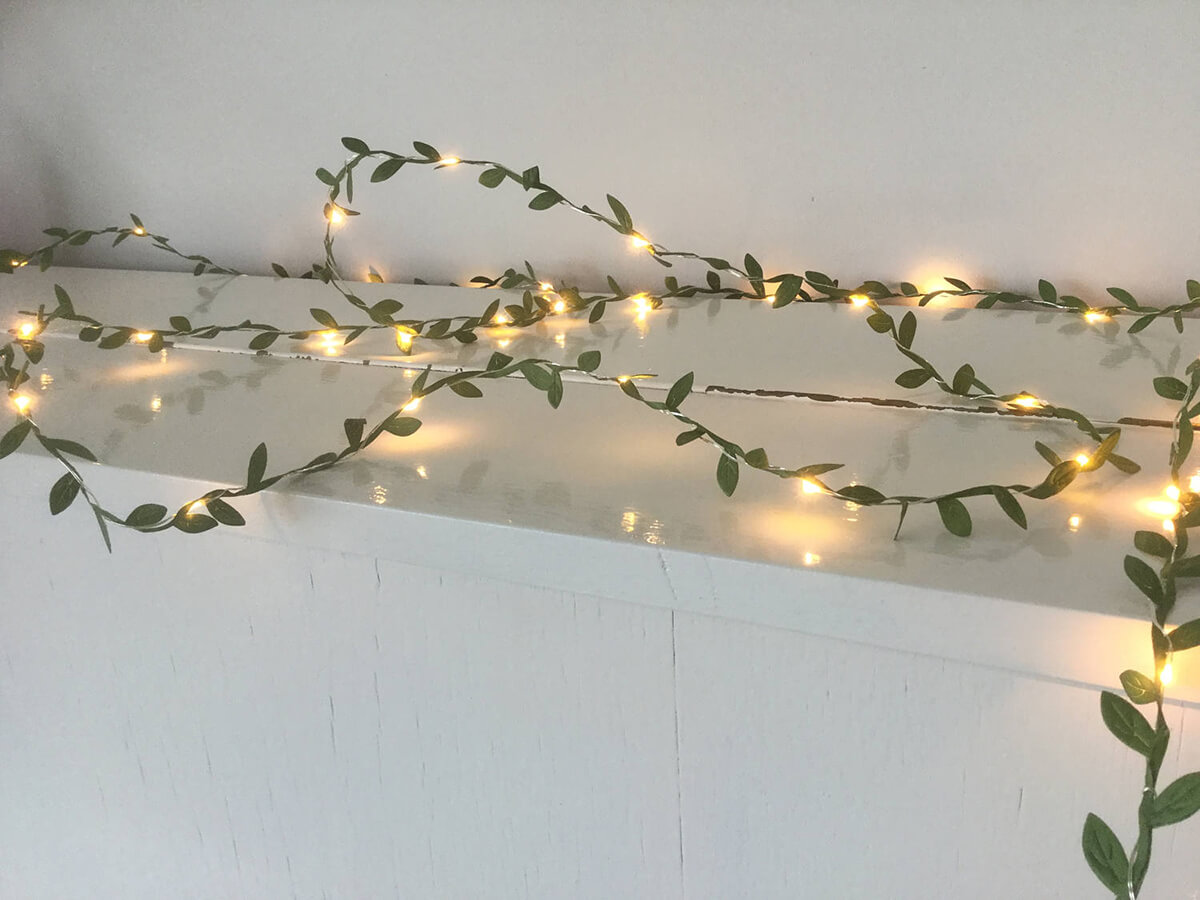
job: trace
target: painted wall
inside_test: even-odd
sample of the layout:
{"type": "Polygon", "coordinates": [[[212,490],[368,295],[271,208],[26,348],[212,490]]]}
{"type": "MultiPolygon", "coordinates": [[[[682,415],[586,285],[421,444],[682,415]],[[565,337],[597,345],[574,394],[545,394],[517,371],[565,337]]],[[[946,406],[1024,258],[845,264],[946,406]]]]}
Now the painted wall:
{"type": "MultiPolygon", "coordinates": [[[[1185,0],[988,3],[924,0],[898,2],[564,3],[244,2],[141,2],[41,4],[7,0],[0,32],[0,184],[4,184],[0,244],[27,247],[44,225],[106,225],[133,210],[182,243],[249,271],[265,272],[267,259],[306,265],[319,251],[321,192],[313,168],[340,164],[343,133],[401,151],[416,137],[450,152],[542,166],[543,177],[583,201],[603,204],[606,190],[624,200],[645,232],[662,242],[735,258],[750,248],[771,268],[816,268],[845,277],[922,278],[950,274],[1023,288],[1043,274],[1079,292],[1121,284],[1149,298],[1181,296],[1183,280],[1200,274],[1195,253],[1200,232],[1200,54],[1200,6],[1185,0]]],[[[373,263],[392,278],[461,279],[528,258],[555,277],[613,271],[657,280],[662,270],[633,256],[611,233],[565,213],[526,213],[519,191],[484,192],[469,171],[422,171],[360,196],[364,217],[353,225],[354,269],[373,263]]],[[[173,266],[170,258],[126,245],[117,256],[86,248],[77,261],[123,267],[173,266]]]]}

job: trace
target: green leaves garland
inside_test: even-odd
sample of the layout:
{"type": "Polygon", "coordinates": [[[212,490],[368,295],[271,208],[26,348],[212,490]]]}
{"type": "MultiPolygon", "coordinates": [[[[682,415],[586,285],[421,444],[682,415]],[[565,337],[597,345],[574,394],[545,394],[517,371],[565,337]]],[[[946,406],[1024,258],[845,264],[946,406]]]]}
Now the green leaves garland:
{"type": "MultiPolygon", "coordinates": [[[[57,516],[83,497],[111,551],[110,524],[147,534],[172,529],[189,534],[246,524],[232,500],[258,493],[288,478],[323,471],[364,450],[385,434],[404,439],[419,430],[422,420],[407,414],[415,402],[445,389],[468,401],[484,397],[479,381],[519,376],[557,408],[564,396],[563,372],[618,386],[626,397],[685,426],[675,440],[680,447],[698,440],[718,450],[715,475],[718,487],[728,497],[738,489],[742,466],[780,478],[800,478],[814,491],[859,506],[899,506],[897,537],[911,506],[934,505],[945,530],[962,539],[974,533],[968,499],[989,498],[1019,527],[1027,528],[1027,516],[1017,497],[1038,500],[1057,495],[1081,475],[1111,464],[1124,473],[1137,472],[1138,464],[1116,453],[1121,430],[1093,424],[1083,413],[1018,392],[993,391],[969,362],[945,375],[916,350],[917,317],[908,310],[897,320],[879,301],[904,299],[924,306],[940,295],[976,298],[977,309],[1001,304],[1048,308],[1093,321],[1134,317],[1126,330],[1133,335],[1166,317],[1182,333],[1185,315],[1200,309],[1200,281],[1187,280],[1184,302],[1159,307],[1142,304],[1125,288],[1107,289],[1114,303],[1093,306],[1041,279],[1036,294],[974,288],[960,279],[946,277],[949,288],[923,293],[906,281],[894,288],[872,279],[851,288],[816,270],[768,276],[754,256],[746,252],[740,267],[723,258],[672,249],[644,237],[624,203],[607,194],[608,213],[575,202],[543,180],[537,165],[518,171],[495,161],[449,158],[427,143],[413,142],[416,156],[375,149],[359,138],[345,137],[342,145],[351,154],[336,171],[318,167],[315,178],[326,187],[324,257],[298,276],[330,284],[358,316],[346,322],[322,307],[309,310],[319,329],[242,321],[235,324],[195,324],[183,315],[168,316],[168,326],[149,329],[121,323],[105,323],[78,311],[66,290],[55,284],[55,306],[22,312],[32,320],[0,347],[0,373],[11,401],[17,403],[30,366],[42,363],[46,349],[39,336],[55,322],[76,324],[80,340],[107,351],[138,343],[154,354],[182,339],[209,340],[229,334],[246,335],[248,348],[264,354],[278,339],[306,340],[320,333],[349,344],[371,330],[394,329],[402,354],[418,340],[475,342],[480,330],[495,327],[528,328],[553,315],[583,315],[598,323],[613,304],[632,303],[649,312],[669,299],[704,296],[769,302],[777,311],[795,303],[849,302],[870,308],[865,323],[909,363],[894,379],[902,389],[919,389],[932,382],[942,393],[1006,412],[1069,421],[1096,445],[1081,459],[1064,459],[1040,441],[1033,447],[1050,468],[1035,485],[986,483],[931,496],[891,494],[861,483],[832,488],[821,478],[843,467],[839,462],[773,465],[764,448],[747,449],[683,412],[682,407],[696,389],[691,371],[674,382],[662,400],[647,398],[635,383],[641,376],[598,375],[602,355],[595,349],[581,353],[573,366],[494,353],[484,369],[460,371],[432,380],[428,366],[413,381],[409,401],[371,425],[362,417],[344,419],[345,446],[322,453],[303,465],[269,474],[267,445],[261,442],[249,457],[244,485],[213,489],[173,511],[158,503],[141,503],[123,517],[103,506],[87,485],[76,459],[96,463],[96,456],[79,442],[46,434],[25,407],[0,437],[0,460],[14,453],[32,436],[65,470],[49,491],[49,512],[57,516]],[[478,167],[481,186],[496,190],[509,183],[530,196],[526,205],[535,212],[564,207],[612,229],[665,268],[682,258],[706,265],[704,284],[692,285],[666,275],[662,291],[629,293],[610,275],[606,293],[544,283],[528,262],[494,277],[476,276],[471,284],[521,293],[520,303],[493,299],[476,315],[416,319],[398,318],[404,304],[392,298],[366,303],[340,272],[334,252],[334,225],[354,216],[354,171],[367,160],[377,161],[368,181],[383,184],[408,166],[478,167]]],[[[1200,554],[1188,556],[1188,529],[1200,524],[1200,496],[1181,486],[1180,475],[1193,449],[1193,418],[1200,414],[1200,363],[1187,366],[1187,380],[1165,375],[1153,380],[1156,394],[1179,405],[1172,424],[1171,477],[1180,499],[1170,538],[1149,530],[1134,533],[1133,548],[1156,564],[1130,553],[1123,568],[1133,587],[1151,604],[1154,676],[1128,669],[1119,676],[1126,697],[1105,690],[1100,695],[1101,719],[1116,739],[1145,759],[1145,785],[1138,811],[1138,835],[1130,851],[1100,817],[1089,813],[1082,834],[1083,857],[1102,885],[1116,897],[1135,900],[1149,868],[1155,830],[1185,820],[1200,810],[1200,772],[1182,775],[1159,792],[1157,785],[1171,736],[1163,714],[1165,675],[1173,654],[1200,647],[1200,618],[1166,631],[1181,579],[1200,577],[1200,554]],[[1150,721],[1136,707],[1154,707],[1150,721]]],[[[131,225],[91,229],[46,228],[50,242],[28,253],[0,249],[0,274],[32,264],[45,271],[64,250],[113,234],[112,247],[135,238],[189,263],[194,274],[239,275],[201,254],[185,254],[131,213],[131,225]]],[[[292,277],[282,264],[270,263],[278,278],[292,277]]]]}

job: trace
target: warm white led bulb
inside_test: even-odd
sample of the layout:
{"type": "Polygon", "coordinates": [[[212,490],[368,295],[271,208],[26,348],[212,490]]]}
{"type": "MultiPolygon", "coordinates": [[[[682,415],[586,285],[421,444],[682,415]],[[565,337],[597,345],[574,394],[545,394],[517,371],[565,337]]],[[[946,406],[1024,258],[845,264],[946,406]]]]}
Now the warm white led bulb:
{"type": "Polygon", "coordinates": [[[458,165],[461,161],[458,157],[452,156],[443,156],[438,161],[441,166],[453,166],[458,165]]]}
{"type": "Polygon", "coordinates": [[[32,399],[25,395],[19,394],[14,397],[12,402],[19,412],[24,414],[32,403],[32,399]]]}
{"type": "Polygon", "coordinates": [[[401,410],[405,412],[412,412],[419,408],[422,398],[416,397],[411,399],[408,403],[401,407],[401,410]]]}
{"type": "Polygon", "coordinates": [[[1090,457],[1086,454],[1080,453],[1075,457],[1075,461],[1082,467],[1086,467],[1090,462],[1090,457]]]}
{"type": "Polygon", "coordinates": [[[133,232],[131,233],[137,236],[145,236],[146,232],[143,226],[136,226],[130,230],[133,232]]]}
{"type": "Polygon", "coordinates": [[[1089,310],[1083,314],[1086,321],[1093,324],[1101,322],[1108,321],[1110,317],[1104,312],[1096,310],[1089,310]]]}
{"type": "Polygon", "coordinates": [[[21,338],[26,339],[30,338],[36,334],[36,326],[32,323],[26,322],[19,327],[18,332],[21,338]]]}
{"type": "Polygon", "coordinates": [[[863,294],[851,294],[848,298],[851,304],[857,307],[861,307],[867,305],[869,302],[869,297],[863,294]]]}
{"type": "Polygon", "coordinates": [[[565,302],[561,300],[557,300],[553,305],[553,309],[554,313],[562,313],[566,311],[567,307],[565,302]]]}
{"type": "Polygon", "coordinates": [[[651,242],[639,235],[631,235],[630,241],[633,248],[638,250],[651,249],[651,242]]]}

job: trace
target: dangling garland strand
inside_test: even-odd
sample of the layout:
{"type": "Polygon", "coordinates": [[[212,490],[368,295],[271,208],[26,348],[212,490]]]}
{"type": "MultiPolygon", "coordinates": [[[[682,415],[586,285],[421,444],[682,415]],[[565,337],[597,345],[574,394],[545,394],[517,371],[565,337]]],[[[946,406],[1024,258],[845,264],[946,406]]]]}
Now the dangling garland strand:
{"type": "MultiPolygon", "coordinates": [[[[252,495],[290,477],[322,471],[362,451],[385,434],[408,437],[422,426],[411,414],[425,398],[445,387],[465,399],[483,397],[478,381],[520,375],[556,409],[563,399],[563,371],[617,386],[628,397],[687,426],[675,440],[679,446],[699,439],[719,449],[716,482],[727,496],[737,488],[741,465],[782,478],[801,478],[804,490],[862,506],[899,506],[897,537],[910,506],[934,504],[946,529],[961,538],[971,535],[972,519],[963,500],[989,495],[1017,526],[1028,527],[1018,496],[1044,500],[1064,490],[1078,475],[1110,463],[1127,474],[1139,471],[1137,463],[1115,453],[1120,428],[1094,425],[1082,412],[1048,403],[1024,391],[997,393],[965,363],[949,378],[913,349],[918,321],[910,310],[897,322],[879,301],[907,299],[924,306],[937,296],[978,297],[977,309],[1003,304],[1048,308],[1077,315],[1092,324],[1137,315],[1127,330],[1131,335],[1166,317],[1182,334],[1184,314],[1200,308],[1200,281],[1187,280],[1185,303],[1159,307],[1140,304],[1126,289],[1107,289],[1117,304],[1094,307],[1042,280],[1036,296],[975,288],[956,278],[944,279],[954,287],[924,293],[906,281],[896,291],[872,279],[849,290],[819,271],[768,276],[750,253],[739,268],[722,258],[669,249],[642,236],[623,203],[608,195],[612,217],[574,202],[543,181],[536,165],[519,173],[497,162],[444,156],[427,143],[414,142],[417,157],[374,149],[350,136],[342,143],[351,154],[336,173],[320,167],[315,175],[326,186],[324,259],[299,276],[326,282],[370,321],[346,325],[325,309],[309,310],[321,329],[281,327],[253,322],[195,325],[184,315],[170,316],[168,329],[105,323],[77,311],[67,291],[55,284],[56,306],[32,311],[0,349],[0,372],[19,419],[0,439],[0,459],[14,452],[31,435],[66,469],[48,494],[51,513],[57,515],[82,496],[90,507],[110,552],[109,524],[147,533],[174,529],[193,534],[246,522],[228,499],[252,495]],[[747,449],[680,411],[693,389],[694,373],[686,373],[673,384],[662,401],[646,399],[634,381],[647,375],[600,375],[601,352],[585,351],[572,366],[494,352],[484,369],[460,370],[430,382],[433,366],[426,366],[412,383],[408,401],[369,427],[365,417],[344,420],[346,446],[320,454],[304,465],[267,475],[268,447],[260,442],[249,458],[245,484],[210,490],[171,513],[160,503],[143,503],[122,517],[100,504],[72,457],[96,463],[96,455],[77,441],[45,434],[20,389],[46,352],[40,336],[54,322],[79,324],[79,339],[110,351],[133,341],[156,353],[182,339],[210,340],[224,334],[249,333],[248,348],[264,353],[277,339],[306,340],[316,335],[348,344],[369,331],[393,329],[400,352],[410,354],[415,340],[475,342],[480,328],[528,328],[552,316],[588,313],[588,322],[600,322],[610,304],[631,303],[643,316],[670,299],[700,296],[765,301],[778,310],[796,302],[846,302],[871,309],[865,323],[915,365],[894,379],[899,386],[913,390],[931,381],[943,392],[1010,414],[1069,421],[1094,442],[1095,450],[1065,460],[1040,441],[1034,447],[1051,468],[1037,485],[988,483],[930,496],[890,494],[859,483],[833,488],[819,478],[842,467],[841,463],[813,463],[792,467],[771,464],[764,448],[747,449]],[[664,267],[676,258],[703,262],[708,268],[704,285],[683,284],[668,275],[662,292],[627,292],[609,275],[608,292],[594,293],[541,281],[528,261],[522,273],[511,267],[500,276],[472,278],[480,287],[522,291],[521,303],[491,302],[477,315],[416,319],[396,318],[404,304],[390,298],[367,304],[340,273],[334,252],[334,228],[359,213],[338,201],[354,202],[354,170],[367,159],[380,159],[370,182],[386,182],[404,166],[480,167],[479,184],[494,189],[510,180],[534,195],[527,205],[537,211],[563,206],[610,227],[664,267]],[[749,291],[723,284],[723,273],[748,284],[749,291]]],[[[1153,379],[1156,394],[1180,404],[1172,424],[1170,495],[1176,500],[1168,538],[1156,532],[1136,531],[1134,548],[1160,562],[1158,571],[1136,555],[1125,556],[1125,575],[1152,604],[1153,677],[1128,669],[1119,676],[1129,700],[1107,690],[1101,693],[1101,717],[1117,739],[1146,758],[1145,785],[1139,809],[1137,841],[1128,853],[1110,828],[1094,813],[1086,818],[1082,841],[1085,859],[1096,876],[1116,898],[1136,900],[1149,867],[1154,829],[1182,821],[1200,810],[1200,772],[1184,775],[1161,791],[1156,787],[1171,737],[1162,710],[1173,654],[1200,646],[1200,618],[1167,631],[1180,578],[1200,577],[1200,555],[1188,556],[1188,528],[1200,524],[1200,496],[1180,479],[1193,445],[1192,418],[1200,414],[1200,362],[1187,366],[1187,382],[1169,375],[1153,379]],[[1155,705],[1153,726],[1134,703],[1155,705]]],[[[99,235],[114,234],[113,247],[130,238],[150,238],[152,246],[194,264],[193,274],[241,275],[199,254],[185,254],[131,214],[132,226],[110,226],[99,230],[48,228],[51,242],[29,253],[0,249],[0,272],[10,273],[31,263],[48,270],[59,247],[81,246],[99,235]]],[[[271,263],[276,276],[291,277],[282,264],[271,263]]]]}

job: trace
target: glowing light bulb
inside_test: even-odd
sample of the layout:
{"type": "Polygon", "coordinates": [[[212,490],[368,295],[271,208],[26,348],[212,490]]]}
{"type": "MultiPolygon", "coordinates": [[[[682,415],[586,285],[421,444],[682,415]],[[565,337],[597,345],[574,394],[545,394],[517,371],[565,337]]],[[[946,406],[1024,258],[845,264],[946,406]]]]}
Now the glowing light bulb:
{"type": "Polygon", "coordinates": [[[419,477],[423,479],[428,479],[428,473],[424,465],[419,465],[416,467],[416,471],[419,477]]]}
{"type": "Polygon", "coordinates": [[[493,318],[493,323],[497,325],[506,325],[511,323],[511,319],[505,312],[497,312],[493,318]]]}
{"type": "Polygon", "coordinates": [[[863,294],[851,294],[848,298],[851,304],[857,307],[861,307],[867,305],[871,301],[869,297],[863,294]]]}
{"type": "Polygon", "coordinates": [[[156,395],[150,400],[150,409],[155,412],[161,411],[163,405],[161,397],[156,395]]]}
{"type": "Polygon", "coordinates": [[[1082,467],[1086,467],[1090,462],[1090,457],[1086,454],[1080,453],[1075,457],[1075,461],[1082,467]]]}
{"type": "Polygon", "coordinates": [[[768,304],[773,305],[775,301],[776,297],[775,293],[766,294],[762,299],[762,301],[768,304]]]}
{"type": "Polygon", "coordinates": [[[553,284],[546,282],[541,282],[539,285],[540,290],[544,292],[550,292],[554,290],[553,284]]]}
{"type": "Polygon", "coordinates": [[[1168,500],[1155,498],[1143,501],[1143,507],[1148,513],[1157,517],[1174,519],[1178,514],[1181,508],[1178,503],[1168,500]]]}
{"type": "Polygon", "coordinates": [[[422,399],[418,397],[414,397],[401,408],[402,411],[407,412],[412,412],[419,408],[422,399]]]}
{"type": "Polygon", "coordinates": [[[635,234],[630,237],[630,241],[633,248],[639,250],[648,250],[652,252],[652,243],[640,235],[635,234]]]}
{"type": "Polygon", "coordinates": [[[652,309],[652,303],[646,295],[642,294],[637,294],[630,298],[635,308],[639,314],[644,314],[652,309]]]}
{"type": "Polygon", "coordinates": [[[1010,400],[1010,405],[1025,409],[1042,409],[1045,405],[1040,399],[1028,394],[1022,394],[1010,400]]]}
{"type": "Polygon", "coordinates": [[[557,300],[553,305],[553,309],[554,313],[561,313],[565,312],[567,308],[566,303],[562,300],[557,300]]]}
{"type": "Polygon", "coordinates": [[[1173,680],[1173,666],[1171,662],[1167,660],[1164,664],[1159,674],[1159,681],[1161,685],[1166,686],[1170,684],[1173,680]]]}
{"type": "Polygon", "coordinates": [[[402,330],[398,328],[396,331],[396,341],[398,348],[406,352],[412,349],[414,334],[408,331],[402,330]]]}
{"type": "Polygon", "coordinates": [[[823,493],[824,489],[816,482],[806,478],[801,480],[801,489],[804,494],[816,494],[823,493]]]}
{"type": "Polygon", "coordinates": [[[136,226],[131,229],[132,234],[139,236],[143,236],[147,233],[143,226],[136,226]]]}
{"type": "Polygon", "coordinates": [[[36,324],[26,322],[19,327],[18,332],[22,339],[27,339],[33,337],[37,332],[36,324]]]}
{"type": "Polygon", "coordinates": [[[11,259],[10,262],[10,266],[16,268],[22,267],[28,264],[28,260],[18,259],[11,259]]]}
{"type": "Polygon", "coordinates": [[[13,403],[20,414],[25,414],[32,403],[31,398],[22,394],[18,394],[13,399],[13,403]]]}
{"type": "Polygon", "coordinates": [[[136,332],[132,337],[133,340],[140,343],[148,343],[154,336],[153,332],[136,332]]]}
{"type": "Polygon", "coordinates": [[[328,209],[327,218],[331,225],[339,225],[345,222],[346,216],[339,207],[332,205],[328,209]]]}
{"type": "Polygon", "coordinates": [[[1165,496],[1174,501],[1178,501],[1180,497],[1180,491],[1178,487],[1172,484],[1166,487],[1164,491],[1165,496]]]}
{"type": "Polygon", "coordinates": [[[458,165],[461,161],[458,157],[452,156],[443,156],[438,161],[440,165],[448,167],[458,165]]]}
{"type": "Polygon", "coordinates": [[[1096,323],[1108,321],[1110,318],[1106,313],[1096,310],[1089,310],[1084,313],[1084,319],[1089,323],[1095,324],[1096,323]]]}
{"type": "Polygon", "coordinates": [[[820,555],[812,552],[805,552],[803,558],[803,564],[806,566],[813,566],[818,565],[821,561],[820,555]]]}
{"type": "Polygon", "coordinates": [[[625,375],[621,375],[616,378],[617,382],[622,384],[626,383],[630,381],[630,376],[625,375]]]}
{"type": "Polygon", "coordinates": [[[205,513],[206,509],[205,502],[202,500],[197,500],[191,504],[188,508],[186,515],[190,516],[205,513]]]}
{"type": "Polygon", "coordinates": [[[1075,513],[1068,518],[1067,522],[1069,530],[1073,532],[1077,532],[1081,526],[1082,520],[1081,516],[1075,513]]]}

